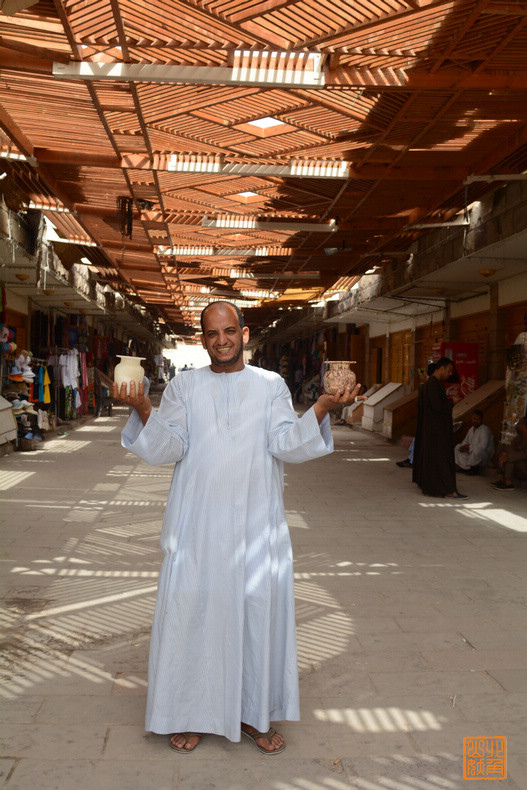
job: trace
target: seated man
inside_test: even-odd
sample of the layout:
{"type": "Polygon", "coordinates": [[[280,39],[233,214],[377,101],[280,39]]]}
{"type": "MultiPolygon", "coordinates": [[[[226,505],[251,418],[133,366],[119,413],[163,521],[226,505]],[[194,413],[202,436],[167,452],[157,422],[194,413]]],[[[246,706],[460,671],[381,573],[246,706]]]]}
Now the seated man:
{"type": "Polygon", "coordinates": [[[463,442],[455,445],[455,460],[457,471],[461,471],[472,475],[476,474],[485,469],[494,450],[494,441],[492,433],[488,427],[483,424],[483,413],[479,410],[475,410],[471,416],[472,426],[468,431],[463,442]]]}
{"type": "Polygon", "coordinates": [[[498,467],[500,474],[500,479],[491,485],[500,490],[514,490],[514,479],[527,479],[527,417],[523,417],[518,422],[516,426],[517,435],[510,445],[503,448],[498,456],[498,467]]]}

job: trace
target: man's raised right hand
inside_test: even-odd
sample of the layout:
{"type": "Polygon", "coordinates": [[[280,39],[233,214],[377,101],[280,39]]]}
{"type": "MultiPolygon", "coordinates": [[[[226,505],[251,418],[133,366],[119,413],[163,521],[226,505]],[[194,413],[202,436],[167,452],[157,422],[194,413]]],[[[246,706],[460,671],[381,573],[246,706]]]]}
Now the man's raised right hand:
{"type": "Polygon", "coordinates": [[[123,383],[120,388],[115,381],[112,386],[112,398],[132,407],[136,410],[143,424],[146,424],[152,410],[152,405],[150,400],[144,393],[144,385],[142,381],[138,385],[133,381],[128,383],[123,383]]]}

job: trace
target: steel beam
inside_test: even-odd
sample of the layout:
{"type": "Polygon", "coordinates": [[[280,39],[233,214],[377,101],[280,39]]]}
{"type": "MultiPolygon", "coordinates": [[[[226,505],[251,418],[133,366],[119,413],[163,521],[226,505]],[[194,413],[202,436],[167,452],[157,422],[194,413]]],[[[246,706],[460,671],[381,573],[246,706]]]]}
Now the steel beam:
{"type": "MultiPolygon", "coordinates": [[[[102,81],[121,81],[163,83],[252,86],[290,88],[323,88],[325,83],[322,68],[309,69],[286,68],[270,68],[246,66],[219,67],[128,63],[118,62],[75,62],[65,63],[53,62],[52,73],[54,77],[64,79],[76,79],[102,81]]],[[[318,63],[322,60],[319,55],[318,63]]]]}

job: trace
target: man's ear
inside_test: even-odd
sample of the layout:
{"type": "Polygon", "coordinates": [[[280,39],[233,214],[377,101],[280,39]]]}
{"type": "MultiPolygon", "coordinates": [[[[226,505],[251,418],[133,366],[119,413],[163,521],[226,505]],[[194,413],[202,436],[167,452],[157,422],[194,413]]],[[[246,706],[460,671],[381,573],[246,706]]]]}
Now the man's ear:
{"type": "Polygon", "coordinates": [[[244,345],[248,344],[250,333],[249,327],[245,326],[244,326],[242,330],[242,337],[244,345]]]}

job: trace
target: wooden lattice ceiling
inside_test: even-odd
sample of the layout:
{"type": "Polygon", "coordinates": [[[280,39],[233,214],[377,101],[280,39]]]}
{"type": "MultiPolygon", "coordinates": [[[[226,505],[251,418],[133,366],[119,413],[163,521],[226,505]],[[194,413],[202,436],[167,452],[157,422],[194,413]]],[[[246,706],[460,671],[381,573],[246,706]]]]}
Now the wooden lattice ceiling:
{"type": "Polygon", "coordinates": [[[465,188],[467,176],[522,173],[527,167],[527,3],[496,0],[331,0],[166,0],[147,4],[131,0],[48,0],[34,4],[5,0],[0,18],[0,136],[2,163],[32,205],[45,208],[62,236],[99,245],[93,259],[105,279],[147,305],[179,332],[191,331],[199,308],[211,298],[244,299],[249,324],[273,322],[279,307],[312,298],[333,287],[346,287],[385,253],[404,252],[420,232],[414,224],[447,221],[489,186],[477,181],[465,188]],[[118,198],[130,198],[131,237],[115,213],[118,198]]]}

